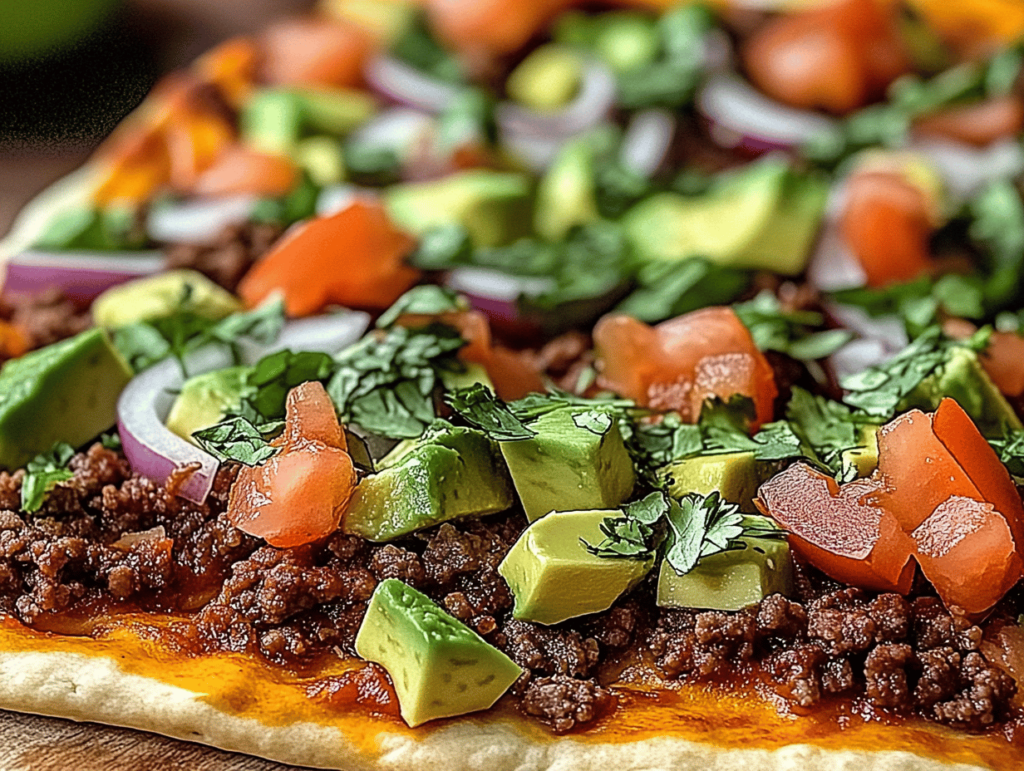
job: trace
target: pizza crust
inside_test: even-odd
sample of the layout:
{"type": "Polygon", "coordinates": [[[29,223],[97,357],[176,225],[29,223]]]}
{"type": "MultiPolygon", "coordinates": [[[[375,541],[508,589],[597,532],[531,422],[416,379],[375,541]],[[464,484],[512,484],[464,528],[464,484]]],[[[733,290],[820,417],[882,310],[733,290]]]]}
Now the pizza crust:
{"type": "Polygon", "coordinates": [[[341,729],[304,722],[272,727],[257,720],[225,713],[205,701],[202,694],[122,670],[113,659],[59,651],[55,652],[0,652],[0,707],[16,711],[134,728],[291,764],[356,771],[652,771],[954,771],[981,771],[979,766],[945,763],[902,752],[833,751],[807,745],[795,745],[772,751],[753,749],[723,749],[671,737],[610,744],[580,738],[542,739],[513,721],[469,718],[420,737],[386,730],[378,736],[376,751],[362,752],[341,729]]]}

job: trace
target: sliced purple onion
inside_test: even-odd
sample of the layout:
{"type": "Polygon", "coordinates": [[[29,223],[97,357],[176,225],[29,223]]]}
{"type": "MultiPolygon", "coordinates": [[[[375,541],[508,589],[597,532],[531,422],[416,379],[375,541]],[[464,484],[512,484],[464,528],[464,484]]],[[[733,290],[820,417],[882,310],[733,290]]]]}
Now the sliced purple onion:
{"type": "Polygon", "coordinates": [[[388,99],[401,104],[431,113],[440,113],[458,95],[458,89],[451,84],[428,76],[415,68],[399,60],[386,55],[374,58],[369,62],[364,71],[367,82],[377,92],[388,99]]]}
{"type": "Polygon", "coordinates": [[[147,220],[147,232],[150,238],[158,242],[204,243],[214,239],[227,227],[245,222],[249,219],[257,202],[256,197],[249,195],[238,195],[218,198],[199,199],[155,205],[150,211],[147,220]]]}
{"type": "Polygon", "coordinates": [[[619,154],[619,159],[622,166],[648,178],[652,177],[661,165],[671,145],[676,129],[676,120],[670,112],[658,109],[650,109],[637,112],[631,120],[625,132],[619,154]]]}
{"type": "Polygon", "coordinates": [[[522,322],[518,306],[520,296],[535,296],[553,287],[553,280],[548,278],[516,276],[496,270],[476,267],[461,267],[448,274],[446,286],[465,295],[473,308],[481,311],[494,321],[507,324],[522,322]]]}
{"type": "Polygon", "coordinates": [[[838,131],[837,123],[832,119],[813,112],[792,108],[770,99],[735,75],[721,74],[712,77],[702,89],[697,98],[697,106],[711,124],[712,137],[723,146],[736,147],[758,153],[776,150],[791,150],[823,135],[838,131]]]}
{"type": "MultiPolygon", "coordinates": [[[[118,400],[118,427],[126,457],[136,472],[160,483],[165,483],[175,471],[194,465],[196,469],[179,489],[178,494],[195,503],[203,503],[211,490],[219,463],[213,456],[169,430],[164,424],[177,392],[187,377],[234,364],[232,353],[224,347],[211,345],[193,352],[185,358],[184,367],[175,359],[164,360],[132,379],[118,400]]],[[[337,314],[294,321],[287,324],[275,342],[268,345],[259,345],[244,340],[239,342],[244,361],[252,363],[268,353],[287,348],[294,350],[334,353],[359,339],[369,325],[370,318],[366,313],[346,311],[337,314]]]]}
{"type": "Polygon", "coordinates": [[[6,267],[6,277],[3,288],[4,295],[33,293],[53,287],[61,289],[69,299],[81,303],[88,303],[104,291],[127,281],[155,274],[164,268],[164,256],[158,251],[113,252],[105,251],[78,251],[70,252],[26,251],[9,258],[6,267]]]}
{"type": "Polygon", "coordinates": [[[503,135],[515,136],[526,135],[534,137],[559,138],[563,140],[567,137],[587,130],[601,123],[614,108],[617,88],[614,76],[607,66],[595,60],[587,60],[583,69],[581,85],[575,98],[561,110],[549,112],[533,110],[512,102],[503,102],[496,107],[495,118],[503,135]]]}
{"type": "Polygon", "coordinates": [[[986,147],[980,148],[948,140],[936,139],[921,139],[913,141],[908,149],[926,158],[940,173],[949,193],[959,200],[970,199],[989,183],[1001,179],[1016,177],[1024,171],[1024,148],[1017,139],[1008,138],[993,143],[986,147]]]}

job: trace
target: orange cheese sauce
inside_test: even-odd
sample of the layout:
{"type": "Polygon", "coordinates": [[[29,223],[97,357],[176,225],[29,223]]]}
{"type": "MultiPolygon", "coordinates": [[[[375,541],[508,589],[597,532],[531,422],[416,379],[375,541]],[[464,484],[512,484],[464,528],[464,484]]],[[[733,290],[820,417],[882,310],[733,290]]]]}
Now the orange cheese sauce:
{"type": "MultiPolygon", "coordinates": [[[[90,636],[72,636],[32,630],[9,618],[0,622],[0,652],[67,652],[116,660],[124,671],[197,693],[200,699],[229,714],[256,719],[270,727],[303,721],[339,729],[359,750],[373,754],[382,731],[424,736],[448,723],[444,720],[413,730],[398,718],[394,693],[378,669],[359,660],[330,656],[302,672],[276,667],[259,659],[230,653],[192,655],[168,643],[167,626],[174,618],[135,614],[95,627],[90,636]]],[[[941,760],[1001,768],[1024,768],[1024,749],[1011,745],[1002,734],[976,735],[955,732],[927,722],[856,713],[849,701],[838,700],[801,717],[787,712],[781,702],[753,683],[724,688],[697,684],[664,684],[635,667],[625,681],[614,686],[619,707],[586,730],[573,734],[573,738],[587,742],[627,742],[669,736],[724,748],[778,748],[803,742],[829,749],[865,750],[901,750],[941,760]]],[[[498,717],[513,717],[518,713],[507,699],[491,711],[498,717]]],[[[524,727],[537,742],[556,738],[532,723],[524,727]]]]}

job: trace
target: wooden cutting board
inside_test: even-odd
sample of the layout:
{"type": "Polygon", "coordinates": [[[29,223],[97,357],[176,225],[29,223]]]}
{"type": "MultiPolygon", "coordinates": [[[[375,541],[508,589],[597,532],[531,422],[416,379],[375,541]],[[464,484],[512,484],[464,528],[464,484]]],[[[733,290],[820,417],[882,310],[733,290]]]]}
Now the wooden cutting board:
{"type": "Polygon", "coordinates": [[[294,767],[217,750],[200,745],[182,742],[147,733],[98,725],[0,711],[0,771],[296,771],[294,767]]]}

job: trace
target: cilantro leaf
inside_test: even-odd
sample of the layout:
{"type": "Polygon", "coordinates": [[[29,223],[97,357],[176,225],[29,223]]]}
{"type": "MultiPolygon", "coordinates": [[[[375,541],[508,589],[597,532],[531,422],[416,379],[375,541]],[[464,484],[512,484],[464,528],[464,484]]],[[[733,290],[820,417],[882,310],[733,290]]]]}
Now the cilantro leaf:
{"type": "Polygon", "coordinates": [[[652,262],[642,266],[636,277],[637,287],[615,309],[648,323],[653,323],[677,316],[710,305],[725,304],[731,302],[748,288],[752,279],[751,273],[717,265],[704,258],[694,257],[681,261],[652,262]]]}
{"type": "Polygon", "coordinates": [[[811,311],[784,311],[775,293],[765,289],[750,301],[733,305],[733,310],[749,330],[758,348],[763,351],[770,350],[781,352],[801,361],[812,361],[829,356],[853,337],[852,333],[846,330],[822,330],[824,319],[822,314],[811,311]]]}
{"type": "Polygon", "coordinates": [[[270,458],[278,452],[278,448],[269,444],[269,438],[279,432],[283,424],[279,423],[267,423],[258,427],[246,418],[238,416],[221,422],[213,426],[193,433],[202,448],[221,461],[231,460],[240,462],[248,466],[254,466],[270,458]]]}
{"type": "Polygon", "coordinates": [[[1024,431],[1017,430],[1008,432],[999,438],[989,440],[1002,462],[1007,468],[1011,475],[1019,480],[1024,478],[1024,431]]]}
{"type": "Polygon", "coordinates": [[[579,428],[584,429],[599,436],[605,435],[609,430],[613,423],[613,417],[608,413],[595,410],[589,410],[589,411],[573,415],[573,422],[579,428]]]}
{"type": "Polygon", "coordinates": [[[482,430],[493,439],[501,441],[530,439],[537,434],[525,426],[503,401],[497,397],[486,387],[481,384],[476,384],[444,395],[445,402],[467,423],[482,430]]]}
{"type": "Polygon", "coordinates": [[[599,544],[593,545],[581,538],[581,542],[588,551],[596,556],[608,558],[647,559],[653,555],[663,537],[657,526],[669,512],[671,501],[663,492],[653,492],[641,500],[623,506],[621,516],[607,517],[602,521],[601,530],[605,537],[599,544]]]}
{"type": "Polygon", "coordinates": [[[392,328],[403,315],[421,316],[435,316],[445,313],[453,313],[468,310],[468,304],[457,292],[435,285],[424,285],[413,288],[405,293],[379,317],[376,326],[381,329],[392,328]]]}
{"type": "Polygon", "coordinates": [[[65,442],[58,442],[50,450],[35,457],[26,466],[26,473],[22,481],[21,494],[21,506],[24,511],[30,513],[36,512],[42,507],[46,494],[56,485],[73,477],[73,472],[66,467],[76,451],[65,442]]]}

